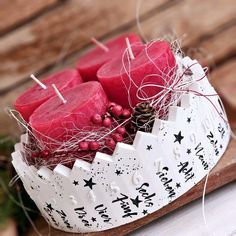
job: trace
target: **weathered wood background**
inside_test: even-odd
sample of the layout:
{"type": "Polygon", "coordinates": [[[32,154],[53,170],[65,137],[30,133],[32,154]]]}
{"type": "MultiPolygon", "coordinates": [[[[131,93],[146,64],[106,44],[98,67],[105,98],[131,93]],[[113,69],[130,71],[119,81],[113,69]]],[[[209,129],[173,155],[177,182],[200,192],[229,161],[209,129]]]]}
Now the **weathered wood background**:
{"type": "Polygon", "coordinates": [[[162,37],[167,35],[173,38],[179,38],[185,53],[200,60],[202,64],[210,67],[210,79],[222,97],[228,113],[232,127],[236,127],[236,44],[235,40],[236,34],[236,0],[206,0],[202,1],[196,0],[119,0],[113,1],[107,0],[0,0],[0,7],[0,133],[15,135],[16,123],[5,112],[5,107],[12,107],[13,102],[20,93],[33,84],[28,77],[32,73],[41,78],[61,68],[74,65],[78,57],[91,47],[90,38],[95,37],[101,41],[123,32],[128,31],[140,32],[137,23],[136,13],[138,8],[141,32],[146,40],[162,37]]]}

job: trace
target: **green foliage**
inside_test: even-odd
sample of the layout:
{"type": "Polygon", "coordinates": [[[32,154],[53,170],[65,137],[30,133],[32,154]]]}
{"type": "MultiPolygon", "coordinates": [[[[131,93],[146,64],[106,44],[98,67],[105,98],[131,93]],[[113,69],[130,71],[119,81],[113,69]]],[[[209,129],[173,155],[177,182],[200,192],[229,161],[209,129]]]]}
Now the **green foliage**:
{"type": "Polygon", "coordinates": [[[7,172],[8,171],[2,171],[1,169],[0,176],[1,181],[0,194],[0,210],[1,208],[0,215],[0,228],[4,227],[6,222],[7,222],[8,218],[12,216],[14,209],[14,205],[12,201],[9,198],[6,192],[5,188],[9,182],[10,181],[9,176],[7,172]],[[4,186],[4,187],[2,186],[3,184],[4,186]]]}
{"type": "MultiPolygon", "coordinates": [[[[11,152],[13,151],[14,143],[9,137],[0,136],[0,228],[5,226],[6,223],[9,218],[13,218],[17,222],[18,230],[19,228],[19,233],[23,235],[29,223],[27,218],[25,215],[20,203],[22,201],[25,208],[32,209],[32,211],[37,212],[36,207],[33,201],[29,197],[25,191],[21,183],[17,183],[17,187],[9,187],[9,183],[12,178],[15,174],[11,162],[11,152]],[[15,203],[18,202],[18,204],[15,203]]],[[[28,211],[30,217],[33,218],[38,214],[36,214],[28,211]]]]}

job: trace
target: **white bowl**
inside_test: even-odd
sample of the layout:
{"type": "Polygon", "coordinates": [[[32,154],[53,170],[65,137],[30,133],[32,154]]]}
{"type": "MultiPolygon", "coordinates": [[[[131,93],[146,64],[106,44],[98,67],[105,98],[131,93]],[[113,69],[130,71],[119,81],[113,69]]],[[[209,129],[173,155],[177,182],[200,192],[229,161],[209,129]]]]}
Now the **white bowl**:
{"type": "MultiPolygon", "coordinates": [[[[182,195],[203,179],[216,164],[224,153],[230,138],[230,133],[227,118],[219,102],[218,96],[203,97],[190,92],[181,95],[181,104],[177,106],[170,106],[169,117],[167,121],[156,119],[152,133],[137,132],[133,145],[118,143],[112,156],[98,152],[92,164],[80,160],[76,161],[72,169],[59,164],[53,171],[45,167],[37,169],[33,166],[28,166],[24,160],[24,153],[22,142],[27,142],[27,137],[23,134],[21,142],[15,146],[15,151],[12,155],[12,162],[23,183],[26,190],[50,225],[59,229],[70,232],[88,232],[105,230],[134,221],[160,209],[182,195]]],[[[193,83],[189,89],[205,94],[214,94],[216,93],[206,77],[202,80],[193,83]]],[[[193,81],[205,76],[201,65],[186,56],[181,62],[187,67],[194,64],[191,68],[193,81]]]]}

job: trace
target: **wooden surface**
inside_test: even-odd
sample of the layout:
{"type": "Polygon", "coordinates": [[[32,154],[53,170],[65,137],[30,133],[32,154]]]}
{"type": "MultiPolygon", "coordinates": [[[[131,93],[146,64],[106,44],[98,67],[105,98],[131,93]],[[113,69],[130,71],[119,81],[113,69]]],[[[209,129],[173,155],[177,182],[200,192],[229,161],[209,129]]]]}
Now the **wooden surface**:
{"type": "Polygon", "coordinates": [[[235,181],[207,195],[205,201],[205,213],[207,222],[207,226],[203,223],[202,204],[202,200],[201,198],[188,204],[173,212],[133,232],[128,236],[214,236],[235,236],[236,231],[235,218],[236,206],[235,202],[236,196],[236,181],[235,181]]]}
{"type": "Polygon", "coordinates": [[[33,1],[25,0],[11,0],[10,2],[8,1],[0,1],[0,35],[7,34],[5,33],[11,31],[14,29],[28,22],[41,14],[45,13],[46,11],[55,7],[59,2],[58,0],[46,0],[48,1],[42,0],[33,1]]]}
{"type": "MultiPolygon", "coordinates": [[[[79,56],[91,47],[90,37],[94,36],[101,40],[105,40],[113,36],[126,31],[140,32],[137,26],[136,8],[139,8],[139,17],[142,34],[146,40],[168,36],[174,39],[179,38],[185,53],[196,58],[204,65],[209,66],[211,71],[209,78],[223,99],[232,127],[236,129],[236,45],[235,41],[236,33],[236,7],[235,0],[207,0],[203,1],[193,0],[119,0],[115,1],[105,0],[15,0],[11,1],[1,0],[0,5],[0,119],[0,133],[16,135],[16,124],[5,112],[5,107],[11,107],[17,96],[33,84],[28,77],[32,73],[37,74],[40,78],[62,68],[74,66],[79,56]]],[[[230,149],[215,169],[211,176],[208,191],[211,191],[231,181],[236,177],[232,174],[235,169],[235,159],[232,158],[235,151],[235,142],[231,142],[230,149]]],[[[202,183],[183,197],[165,208],[146,217],[145,221],[141,220],[112,232],[100,235],[123,235],[142,225],[147,223],[199,197],[202,191],[202,183]]],[[[66,235],[60,231],[51,235],[66,235]]],[[[46,225],[40,219],[38,225],[46,225]]],[[[48,228],[43,228],[41,232],[46,232],[48,228]]],[[[34,235],[32,230],[28,235],[34,235]]]]}

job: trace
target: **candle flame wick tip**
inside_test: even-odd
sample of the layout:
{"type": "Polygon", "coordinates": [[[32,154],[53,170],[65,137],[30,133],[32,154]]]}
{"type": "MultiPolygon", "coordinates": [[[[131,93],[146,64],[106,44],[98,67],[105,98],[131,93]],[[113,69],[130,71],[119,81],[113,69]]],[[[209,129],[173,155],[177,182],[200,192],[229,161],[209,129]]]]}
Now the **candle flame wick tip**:
{"type": "Polygon", "coordinates": [[[67,100],[63,97],[61,93],[58,89],[55,84],[52,84],[52,86],[54,89],[57,95],[63,103],[63,104],[67,103],[67,100]]]}
{"type": "Polygon", "coordinates": [[[48,87],[44,84],[39,80],[39,78],[38,80],[34,74],[31,74],[30,76],[38,85],[44,89],[45,89],[48,87]]]}
{"type": "Polygon", "coordinates": [[[104,44],[96,39],[97,38],[92,37],[91,40],[93,43],[104,51],[107,52],[109,51],[109,48],[104,44]]]}
{"type": "Polygon", "coordinates": [[[135,59],[131,46],[130,42],[128,37],[125,38],[128,51],[129,55],[132,61],[133,60],[135,59]]]}

